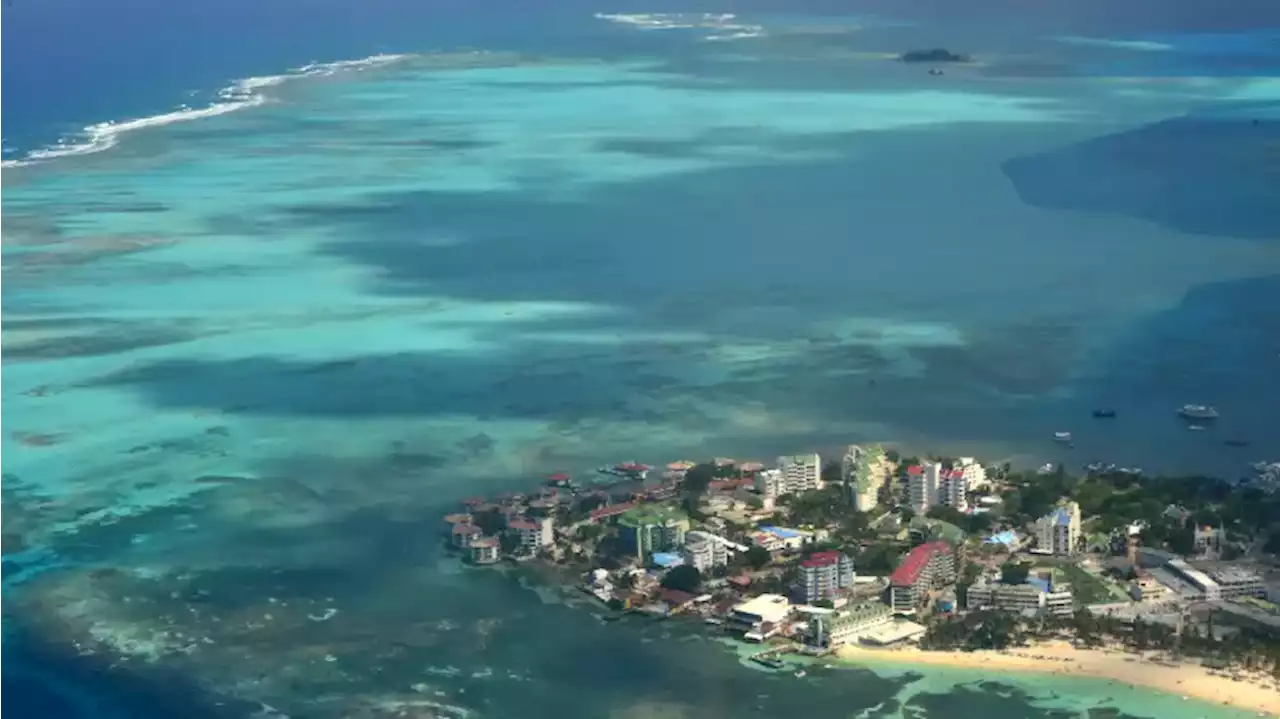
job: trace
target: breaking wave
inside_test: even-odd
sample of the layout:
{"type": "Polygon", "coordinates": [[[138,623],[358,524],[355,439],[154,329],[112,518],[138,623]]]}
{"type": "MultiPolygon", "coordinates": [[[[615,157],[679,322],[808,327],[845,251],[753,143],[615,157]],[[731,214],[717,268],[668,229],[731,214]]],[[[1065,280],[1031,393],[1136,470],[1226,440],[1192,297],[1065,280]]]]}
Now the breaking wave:
{"type": "Polygon", "coordinates": [[[0,166],[5,168],[25,166],[65,157],[85,155],[105,151],[115,146],[123,135],[137,130],[213,117],[264,104],[269,101],[267,89],[292,80],[309,77],[323,77],[345,72],[365,70],[384,66],[412,57],[404,54],[379,54],[360,59],[323,63],[311,63],[279,75],[250,77],[235,81],[218,92],[218,99],[205,107],[195,108],[184,105],[173,111],[148,117],[119,121],[108,121],[87,126],[74,135],[62,138],[52,145],[32,151],[20,159],[3,161],[0,166]]]}

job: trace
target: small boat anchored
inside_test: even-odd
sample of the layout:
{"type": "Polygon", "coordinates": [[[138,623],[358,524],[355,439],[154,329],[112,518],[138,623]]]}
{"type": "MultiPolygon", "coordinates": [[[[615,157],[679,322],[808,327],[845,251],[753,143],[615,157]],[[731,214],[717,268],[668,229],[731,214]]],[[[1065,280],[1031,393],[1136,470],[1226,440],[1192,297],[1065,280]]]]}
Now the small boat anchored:
{"type": "Polygon", "coordinates": [[[1114,418],[1117,416],[1117,412],[1113,409],[1094,409],[1091,415],[1095,418],[1114,418]]]}
{"type": "Polygon", "coordinates": [[[1205,420],[1216,419],[1220,415],[1214,407],[1206,405],[1190,404],[1185,404],[1176,412],[1181,416],[1188,419],[1205,420]]]}
{"type": "Polygon", "coordinates": [[[1191,424],[1186,427],[1190,431],[1205,431],[1205,426],[1197,424],[1191,424]]]}
{"type": "Polygon", "coordinates": [[[1072,440],[1072,433],[1068,431],[1059,431],[1054,433],[1054,441],[1061,443],[1070,443],[1072,440]]]}

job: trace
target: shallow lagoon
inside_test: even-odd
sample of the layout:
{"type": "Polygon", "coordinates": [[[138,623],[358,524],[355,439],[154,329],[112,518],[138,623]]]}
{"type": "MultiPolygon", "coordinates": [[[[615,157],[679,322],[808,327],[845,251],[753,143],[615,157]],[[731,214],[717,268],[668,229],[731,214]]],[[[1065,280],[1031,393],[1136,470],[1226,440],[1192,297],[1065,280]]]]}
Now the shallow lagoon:
{"type": "MultiPolygon", "coordinates": [[[[248,627],[175,662],[206,687],[268,702],[339,690],[355,702],[429,683],[432,700],[490,713],[620,713],[649,696],[648,712],[705,716],[751,712],[751,677],[713,646],[673,659],[675,649],[530,602],[530,593],[436,557],[434,519],[458,497],[623,458],[656,461],[713,453],[758,457],[869,440],[1028,461],[1104,459],[1170,470],[1232,473],[1280,446],[1266,409],[1280,403],[1274,383],[1280,298],[1277,216],[1255,188],[1268,171],[1259,151],[1276,137],[1267,81],[1241,77],[1160,80],[1026,73],[1028,59],[1097,69],[1100,53],[1142,54],[1124,65],[1158,76],[1150,50],[1045,40],[1036,51],[978,53],[983,64],[937,77],[882,59],[902,29],[812,33],[775,28],[763,38],[708,44],[698,28],[622,57],[421,56],[369,70],[277,84],[261,108],[126,134],[112,151],[5,171],[5,541],[52,550],[58,559],[119,570],[51,572],[24,588],[23,605],[45,633],[74,635],[97,622],[153,640],[157,625],[191,626],[202,589],[213,615],[248,627]],[[1171,410],[1190,401],[1215,403],[1225,416],[1215,433],[1188,437],[1171,410]],[[369,638],[442,621],[471,629],[423,629],[431,638],[385,657],[369,638]],[[1169,119],[1214,138],[1215,152],[1169,152],[1169,119]],[[290,681],[249,685],[236,673],[257,660],[291,666],[290,681]],[[296,593],[296,626],[243,616],[296,593]],[[1167,178],[1195,174],[1222,191],[1194,203],[1167,178]],[[1079,448],[1067,454],[1048,440],[1056,429],[1074,430],[1079,448]],[[1094,425],[1087,412],[1100,404],[1119,409],[1120,422],[1094,425]],[[118,598],[151,594],[165,610],[126,608],[118,598]],[[346,593],[334,624],[306,619],[346,593]],[[545,659],[552,637],[572,637],[558,664],[545,659]],[[507,617],[484,643],[470,636],[491,617],[507,617]],[[1249,451],[1223,447],[1226,435],[1252,438],[1249,451]],[[730,687],[708,699],[708,675],[730,687]],[[336,645],[314,657],[300,646],[336,645]]],[[[875,706],[903,688],[861,672],[852,698],[839,682],[774,680],[762,712],[828,694],[833,716],[875,706]]],[[[971,697],[927,709],[933,717],[995,699],[971,697]]]]}

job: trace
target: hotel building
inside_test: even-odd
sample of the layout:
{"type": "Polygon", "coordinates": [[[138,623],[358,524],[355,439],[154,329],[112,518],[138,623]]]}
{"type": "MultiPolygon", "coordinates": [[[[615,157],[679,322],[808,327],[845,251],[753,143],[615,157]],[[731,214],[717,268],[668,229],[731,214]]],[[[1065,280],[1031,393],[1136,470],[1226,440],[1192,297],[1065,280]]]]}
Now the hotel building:
{"type": "Polygon", "coordinates": [[[882,602],[876,601],[856,603],[839,611],[819,612],[811,612],[805,638],[807,643],[813,646],[823,648],[832,648],[855,642],[860,636],[892,622],[892,610],[882,602]]]}
{"type": "Polygon", "coordinates": [[[910,551],[890,576],[890,605],[896,613],[914,613],[917,607],[925,601],[930,590],[948,585],[955,581],[956,571],[954,553],[946,542],[936,541],[917,546],[910,551]]]}
{"type": "Polygon", "coordinates": [[[792,610],[786,596],[774,594],[762,594],[732,608],[726,620],[725,626],[728,631],[742,634],[745,640],[762,642],[783,630],[792,610]]]}
{"type": "Polygon", "coordinates": [[[534,553],[554,543],[553,521],[551,517],[533,518],[526,518],[522,517],[511,521],[508,525],[509,529],[518,533],[522,548],[529,553],[534,553]]]}
{"type": "Polygon", "coordinates": [[[804,596],[805,603],[810,604],[825,599],[832,599],[853,585],[855,577],[854,567],[852,559],[842,552],[832,551],[814,553],[801,564],[804,596]]]}
{"type": "Polygon", "coordinates": [[[682,512],[673,508],[651,505],[641,505],[623,513],[618,519],[619,537],[622,547],[644,562],[647,555],[657,552],[676,551],[684,545],[690,525],[689,518],[682,512]]]}
{"type": "Polygon", "coordinates": [[[817,453],[778,457],[777,462],[777,468],[782,476],[783,494],[796,494],[823,488],[821,473],[821,459],[817,453]]]}
{"type": "Polygon", "coordinates": [[[687,564],[694,567],[704,574],[709,572],[716,567],[725,566],[729,560],[729,543],[716,535],[700,531],[691,531],[686,534],[685,544],[681,552],[687,564]]]}

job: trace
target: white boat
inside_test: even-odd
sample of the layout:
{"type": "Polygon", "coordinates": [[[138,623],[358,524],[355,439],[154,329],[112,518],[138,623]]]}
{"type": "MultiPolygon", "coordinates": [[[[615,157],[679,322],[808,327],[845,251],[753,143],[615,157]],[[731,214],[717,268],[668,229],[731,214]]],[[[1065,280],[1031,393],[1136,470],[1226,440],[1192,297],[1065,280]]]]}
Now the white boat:
{"type": "Polygon", "coordinates": [[[1192,425],[1188,425],[1187,429],[1191,431],[1204,431],[1206,428],[1202,425],[1194,424],[1190,424],[1192,425]]]}
{"type": "Polygon", "coordinates": [[[1054,432],[1054,440],[1058,442],[1070,442],[1072,439],[1072,433],[1065,431],[1054,432]]]}
{"type": "Polygon", "coordinates": [[[1187,404],[1181,407],[1178,411],[1179,415],[1185,418],[1194,419],[1214,419],[1220,415],[1214,407],[1205,405],[1187,404]]]}

